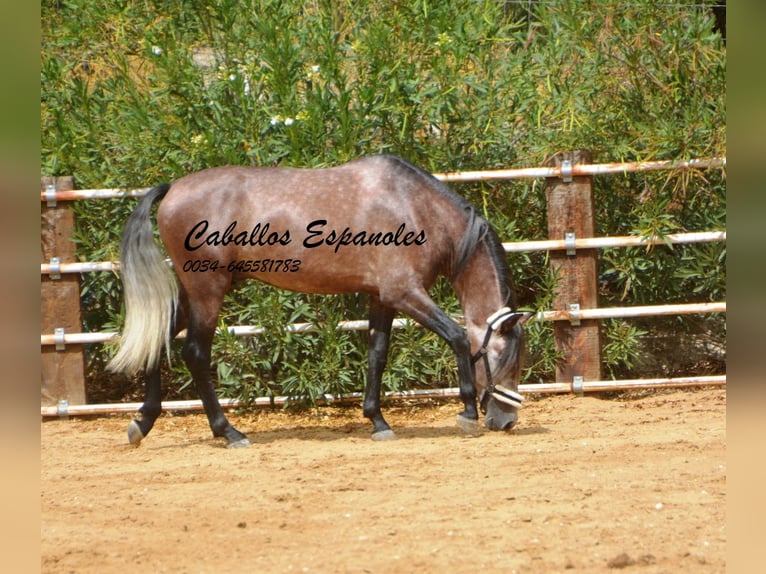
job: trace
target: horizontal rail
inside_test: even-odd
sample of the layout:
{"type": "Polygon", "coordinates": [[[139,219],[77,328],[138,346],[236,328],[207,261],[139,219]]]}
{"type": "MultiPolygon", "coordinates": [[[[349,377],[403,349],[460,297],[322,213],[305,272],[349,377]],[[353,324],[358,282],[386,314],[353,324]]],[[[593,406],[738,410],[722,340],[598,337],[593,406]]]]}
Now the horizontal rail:
{"type": "MultiPolygon", "coordinates": [[[[539,311],[535,316],[536,320],[551,321],[563,320],[570,321],[593,319],[622,318],[647,316],[718,313],[726,312],[726,302],[716,302],[712,303],[700,303],[608,308],[584,309],[574,312],[565,310],[559,311],[539,311]]],[[[110,341],[118,337],[118,332],[96,332],[92,333],[65,333],[61,335],[45,334],[41,335],[41,345],[91,344],[110,341]]],[[[265,327],[253,326],[233,326],[226,328],[230,334],[238,336],[257,336],[266,332],[265,327]]],[[[368,320],[341,321],[338,326],[339,330],[368,330],[368,320]]],[[[286,326],[289,332],[317,332],[320,328],[311,323],[296,323],[286,326]]],[[[397,328],[418,324],[408,319],[395,319],[392,327],[397,328]]],[[[185,331],[181,331],[177,338],[185,338],[185,331]]]]}
{"type": "Polygon", "coordinates": [[[538,312],[535,319],[549,321],[570,321],[594,319],[622,318],[687,314],[701,314],[726,312],[726,302],[673,304],[629,307],[614,307],[587,309],[583,309],[573,312],[568,310],[546,311],[538,312]]]}
{"type": "MultiPolygon", "coordinates": [[[[66,333],[59,335],[41,334],[41,345],[68,344],[86,344],[108,342],[118,338],[119,332],[94,332],[90,333],[66,333]]],[[[258,326],[239,325],[226,328],[229,333],[236,336],[257,336],[268,332],[266,328],[258,326]]],[[[368,320],[349,320],[338,323],[338,329],[344,331],[368,330],[368,320]]],[[[317,332],[321,328],[311,323],[294,323],[286,326],[287,331],[295,333],[317,332]]],[[[408,319],[394,319],[393,328],[402,328],[409,325],[418,324],[408,319]]],[[[183,330],[175,337],[181,339],[186,337],[186,330],[183,330]]]]}
{"type": "Polygon", "coordinates": [[[41,263],[41,274],[47,275],[78,273],[98,272],[109,271],[118,271],[120,268],[120,263],[117,261],[103,261],[99,262],[77,262],[53,264],[45,263],[41,263]]]}
{"type": "MultiPolygon", "coordinates": [[[[656,161],[592,164],[576,164],[571,167],[571,176],[588,176],[621,173],[684,169],[698,169],[725,168],[727,158],[710,158],[684,161],[656,161]]],[[[437,173],[433,175],[444,182],[455,182],[562,177],[561,166],[557,167],[543,167],[457,172],[437,173]]],[[[63,191],[41,191],[41,201],[48,202],[87,199],[104,199],[140,197],[148,192],[149,188],[134,189],[130,190],[115,188],[111,189],[94,189],[63,191]]]]}
{"type": "MultiPolygon", "coordinates": [[[[618,381],[585,381],[575,389],[571,384],[561,383],[523,384],[519,386],[518,391],[530,394],[540,394],[597,392],[646,388],[659,388],[717,386],[726,385],[726,375],[626,380],[618,381]]],[[[41,406],[41,417],[83,416],[122,413],[133,413],[141,407],[142,403],[132,402],[128,403],[73,405],[63,403],[57,406],[41,406]]],[[[459,388],[421,389],[399,392],[385,392],[386,399],[427,398],[447,398],[459,396],[459,388]]],[[[281,406],[291,401],[290,397],[280,396],[278,397],[259,397],[247,405],[244,401],[233,399],[220,399],[221,406],[225,408],[281,406]]],[[[185,400],[183,401],[163,401],[161,407],[166,411],[202,411],[203,407],[201,400],[185,400]]],[[[317,402],[328,405],[360,402],[363,396],[361,392],[335,396],[327,395],[317,402]]]]}
{"type": "Polygon", "coordinates": [[[657,236],[650,237],[632,236],[609,236],[603,237],[575,239],[572,244],[565,240],[545,240],[506,242],[502,244],[506,252],[516,252],[553,250],[576,249],[592,249],[671,244],[687,244],[709,242],[726,242],[726,231],[713,231],[711,232],[697,232],[670,234],[661,237],[657,236]]]}
{"type": "Polygon", "coordinates": [[[151,188],[124,189],[120,188],[108,188],[104,189],[95,189],[65,190],[52,192],[48,191],[41,192],[41,200],[45,202],[56,201],[86,200],[93,199],[140,198],[147,194],[151,188]]]}
{"type": "MultiPolygon", "coordinates": [[[[726,242],[726,231],[713,231],[711,232],[695,232],[671,234],[662,237],[614,236],[576,239],[571,246],[566,240],[540,240],[502,243],[504,250],[509,253],[516,252],[551,250],[578,249],[584,249],[641,246],[663,244],[687,244],[707,242],[726,242]]],[[[41,263],[41,274],[56,274],[116,271],[120,270],[120,263],[116,261],[104,261],[102,262],[78,262],[53,264],[47,263],[41,263]]]]}
{"type": "MultiPolygon", "coordinates": [[[[682,161],[657,161],[591,164],[576,164],[571,167],[571,176],[588,176],[621,173],[683,169],[697,169],[724,168],[726,164],[726,158],[711,158],[682,161]]],[[[442,181],[449,182],[476,181],[506,179],[542,178],[562,178],[562,166],[546,167],[475,171],[439,173],[433,175],[442,181]]]]}

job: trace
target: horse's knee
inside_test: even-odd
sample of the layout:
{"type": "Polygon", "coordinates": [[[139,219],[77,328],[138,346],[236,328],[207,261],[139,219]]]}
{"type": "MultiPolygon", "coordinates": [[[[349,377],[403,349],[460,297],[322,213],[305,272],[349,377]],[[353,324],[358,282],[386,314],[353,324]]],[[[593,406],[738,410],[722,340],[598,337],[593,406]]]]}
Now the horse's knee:
{"type": "Polygon", "coordinates": [[[459,356],[464,355],[468,356],[470,353],[470,344],[468,338],[467,333],[461,329],[460,333],[456,333],[450,340],[450,344],[455,354],[459,356]]]}

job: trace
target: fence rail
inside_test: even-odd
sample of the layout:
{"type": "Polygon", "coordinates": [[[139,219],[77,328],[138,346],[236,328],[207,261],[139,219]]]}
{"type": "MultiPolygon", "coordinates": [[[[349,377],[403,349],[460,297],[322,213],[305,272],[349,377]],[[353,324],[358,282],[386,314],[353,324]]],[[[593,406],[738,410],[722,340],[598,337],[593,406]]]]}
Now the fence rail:
{"type": "MultiPolygon", "coordinates": [[[[687,244],[709,242],[726,242],[726,231],[713,231],[670,234],[661,237],[621,236],[614,236],[566,240],[545,240],[506,242],[502,244],[504,249],[507,253],[518,252],[568,250],[656,245],[669,244],[687,244]]],[[[119,271],[120,267],[119,261],[101,261],[103,262],[41,263],[41,274],[54,275],[69,273],[81,273],[111,271],[119,271]]]]}
{"type": "MultiPolygon", "coordinates": [[[[646,388],[649,384],[654,388],[670,387],[674,388],[685,387],[719,386],[725,384],[726,380],[725,376],[716,375],[712,376],[685,377],[654,379],[641,379],[617,381],[595,381],[583,382],[580,386],[562,383],[534,384],[519,384],[519,391],[530,395],[539,394],[553,394],[595,392],[646,388]]],[[[122,413],[132,413],[139,409],[142,403],[137,402],[100,404],[71,405],[62,400],[58,405],[41,407],[41,417],[52,417],[81,416],[122,413]]],[[[459,397],[459,388],[445,388],[443,389],[419,389],[385,393],[386,399],[433,399],[459,397]]],[[[219,399],[222,408],[238,408],[248,406],[264,407],[287,405],[291,399],[285,395],[274,397],[259,397],[250,403],[235,399],[219,399]]],[[[204,410],[201,400],[162,401],[162,410],[183,412],[204,410]]],[[[351,393],[343,395],[326,395],[317,400],[318,404],[334,405],[361,401],[363,397],[362,393],[351,393]]]]}
{"type": "MultiPolygon", "coordinates": [[[[456,172],[434,173],[435,177],[445,182],[460,182],[519,179],[555,178],[566,179],[571,177],[667,170],[725,168],[727,158],[708,158],[683,161],[655,161],[593,164],[566,164],[559,166],[456,172]]],[[[107,189],[59,190],[49,184],[41,193],[41,200],[48,203],[86,199],[142,198],[151,188],[142,188],[129,190],[116,188],[107,189]]]]}
{"type": "MultiPolygon", "coordinates": [[[[550,251],[552,267],[555,259],[571,271],[573,262],[580,266],[575,275],[588,277],[595,285],[595,250],[599,249],[668,244],[668,245],[726,241],[726,230],[670,234],[659,237],[623,236],[593,237],[593,232],[559,233],[555,230],[581,226],[583,220],[590,220],[591,230],[593,218],[591,176],[645,171],[726,168],[726,158],[697,159],[686,161],[661,161],[591,164],[588,151],[554,155],[545,167],[444,173],[434,175],[445,182],[458,182],[536,178],[546,178],[550,239],[502,243],[506,252],[550,251]]],[[[726,375],[618,381],[602,381],[600,375],[600,348],[593,357],[593,333],[598,348],[598,320],[613,318],[726,312],[726,302],[599,308],[596,300],[594,287],[576,285],[553,302],[555,309],[537,312],[535,320],[554,321],[557,348],[568,353],[569,364],[588,364],[597,366],[584,376],[568,369],[557,370],[555,383],[520,385],[521,390],[532,393],[597,391],[649,387],[721,385],[726,383],[726,375]],[[590,348],[576,342],[586,340],[590,348]],[[569,304],[579,299],[585,304],[569,304]]],[[[140,404],[96,405],[75,404],[79,401],[45,392],[46,378],[80,378],[84,396],[84,374],[72,376],[64,372],[56,358],[79,352],[79,363],[83,362],[81,345],[108,342],[119,336],[114,332],[82,333],[79,318],[79,288],[68,296],[78,304],[78,315],[68,326],[54,327],[59,302],[47,302],[54,311],[46,313],[46,298],[57,284],[60,292],[82,273],[119,271],[119,261],[76,262],[71,251],[66,258],[56,256],[67,229],[48,234],[58,239],[46,246],[45,227],[43,233],[43,261],[41,268],[44,318],[41,339],[43,354],[43,399],[48,403],[41,407],[41,416],[57,416],[135,410],[140,404]],[[46,369],[46,360],[54,363],[46,369]]],[[[74,190],[71,178],[43,178],[41,196],[44,219],[54,228],[62,222],[71,232],[72,216],[67,203],[74,200],[114,199],[144,196],[149,189],[104,189],[74,190]]],[[[458,389],[437,389],[388,394],[394,397],[454,396],[458,389]]],[[[264,332],[263,327],[242,325],[227,328],[229,332],[238,336],[257,336],[264,332]]],[[[164,406],[170,410],[201,409],[200,401],[168,401],[164,406]]],[[[368,321],[343,321],[338,328],[345,330],[366,330],[368,321]]],[[[287,326],[292,332],[310,332],[319,328],[307,322],[287,326]]],[[[258,399],[255,404],[273,404],[288,400],[283,397],[258,399]]],[[[340,397],[327,397],[328,401],[358,400],[361,395],[353,394],[340,397]]],[[[399,328],[413,324],[409,319],[395,319],[394,327],[399,328]]],[[[223,407],[239,406],[238,401],[222,401],[223,407]]]]}
{"type": "MultiPolygon", "coordinates": [[[[543,311],[536,313],[535,319],[545,321],[568,321],[573,324],[581,320],[675,315],[721,313],[726,313],[726,302],[679,304],[644,306],[602,308],[556,311],[543,311]]],[[[88,344],[109,342],[117,338],[119,333],[113,332],[68,333],[64,330],[53,334],[41,334],[41,346],[55,345],[63,348],[68,344],[88,344]]],[[[236,336],[256,336],[264,334],[266,329],[259,326],[239,325],[225,328],[229,333],[236,336]]],[[[368,330],[368,320],[349,320],[338,323],[338,330],[345,331],[368,330]]],[[[285,328],[290,332],[297,333],[316,332],[322,328],[311,323],[292,323],[285,328]]],[[[402,328],[418,324],[408,318],[394,319],[393,328],[402,328]]],[[[177,335],[178,339],[185,338],[187,331],[183,330],[177,335]]],[[[459,323],[463,321],[461,317],[451,317],[459,323]]]]}

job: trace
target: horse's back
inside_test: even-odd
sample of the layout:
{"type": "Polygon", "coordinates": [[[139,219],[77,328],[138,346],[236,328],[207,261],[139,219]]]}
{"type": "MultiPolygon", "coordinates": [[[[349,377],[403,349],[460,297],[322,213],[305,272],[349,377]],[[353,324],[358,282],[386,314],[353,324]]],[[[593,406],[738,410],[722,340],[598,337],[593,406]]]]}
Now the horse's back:
{"type": "Polygon", "coordinates": [[[212,168],[188,175],[173,183],[158,212],[158,220],[163,241],[176,266],[192,268],[197,260],[214,261],[241,276],[254,277],[288,289],[315,292],[375,291],[386,277],[399,281],[408,276],[429,284],[441,272],[454,248],[463,215],[459,206],[439,188],[434,178],[403,161],[390,156],[372,156],[335,167],[319,169],[246,167],[233,166],[212,168]]]}

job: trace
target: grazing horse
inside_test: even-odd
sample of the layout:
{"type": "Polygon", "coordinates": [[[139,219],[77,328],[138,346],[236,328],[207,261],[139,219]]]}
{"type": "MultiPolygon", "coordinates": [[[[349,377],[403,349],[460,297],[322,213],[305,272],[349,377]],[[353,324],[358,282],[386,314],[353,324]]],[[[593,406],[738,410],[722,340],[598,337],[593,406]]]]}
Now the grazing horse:
{"type": "Polygon", "coordinates": [[[322,169],[223,167],[204,170],[149,190],[128,219],[121,243],[121,271],[127,316],[118,351],[109,364],[110,370],[130,374],[145,371],[145,400],[128,429],[129,443],[139,445],[161,412],[160,359],[180,330],[187,329],[182,355],[200,395],[213,435],[225,438],[229,447],[249,445],[247,437],[231,425],[222,411],[211,380],[211,347],[224,295],[238,279],[255,278],[280,288],[309,293],[334,294],[364,292],[370,295],[368,365],[362,412],[373,424],[372,438],[379,440],[396,437],[380,411],[380,393],[394,315],[400,311],[443,338],[456,355],[460,398],[465,407],[456,420],[466,433],[478,434],[478,408],[485,413],[485,425],[492,430],[510,429],[516,421],[522,398],[517,391],[524,339],[522,325],[532,314],[517,312],[504,251],[496,233],[474,208],[433,176],[396,157],[383,155],[359,159],[337,167],[322,169]],[[440,274],[449,278],[465,316],[465,329],[448,316],[429,297],[428,291],[440,274]],[[154,239],[151,218],[152,206],[161,200],[156,214],[160,238],[172,262],[171,271],[154,239]]]}

